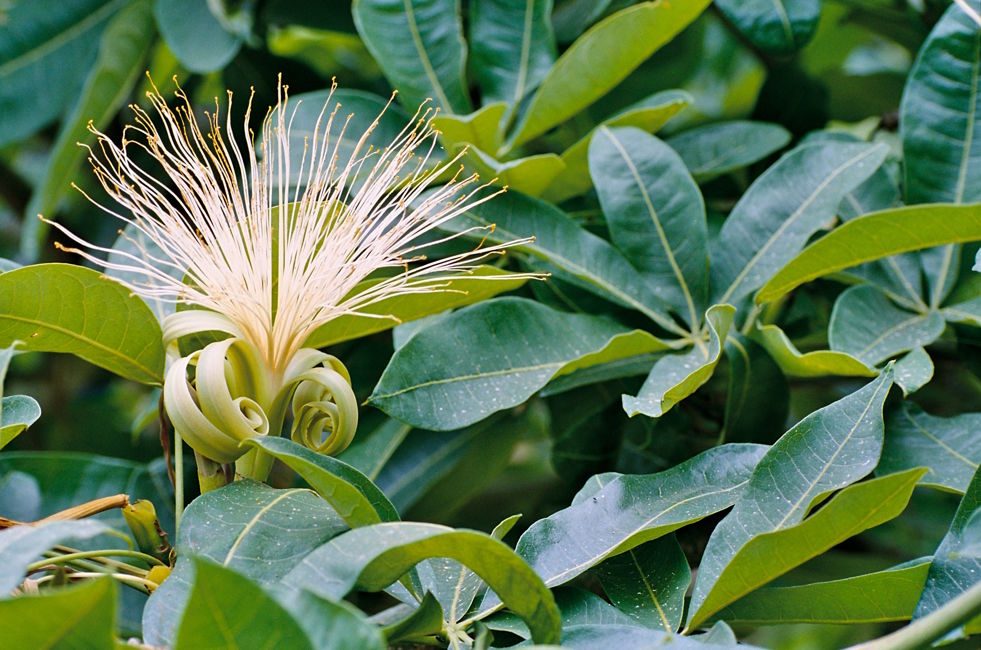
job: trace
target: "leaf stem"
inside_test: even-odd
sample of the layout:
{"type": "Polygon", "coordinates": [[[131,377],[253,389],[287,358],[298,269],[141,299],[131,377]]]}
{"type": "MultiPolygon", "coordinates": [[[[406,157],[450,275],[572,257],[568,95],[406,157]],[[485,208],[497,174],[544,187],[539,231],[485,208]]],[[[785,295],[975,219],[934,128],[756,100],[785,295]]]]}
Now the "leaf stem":
{"type": "Polygon", "coordinates": [[[852,646],[846,650],[914,650],[925,646],[945,633],[981,612],[981,582],[978,582],[937,610],[888,635],[863,643],[852,646]]]}

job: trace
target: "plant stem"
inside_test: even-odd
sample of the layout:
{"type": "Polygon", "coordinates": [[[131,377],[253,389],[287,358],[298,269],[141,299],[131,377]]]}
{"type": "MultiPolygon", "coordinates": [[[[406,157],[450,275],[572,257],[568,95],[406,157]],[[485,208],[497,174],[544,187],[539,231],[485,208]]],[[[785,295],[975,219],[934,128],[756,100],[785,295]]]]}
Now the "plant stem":
{"type": "Polygon", "coordinates": [[[950,630],[973,617],[981,611],[981,582],[978,582],[937,610],[897,631],[874,640],[852,646],[846,650],[912,650],[926,646],[950,630]]]}
{"type": "Polygon", "coordinates": [[[134,551],[122,549],[102,549],[104,550],[82,551],[60,555],[35,562],[28,565],[28,572],[33,572],[44,566],[55,564],[68,563],[77,560],[93,558],[101,558],[105,556],[127,557],[138,558],[152,565],[163,565],[163,563],[151,556],[138,551],[134,551]]]}
{"type": "Polygon", "coordinates": [[[175,447],[174,452],[175,478],[174,486],[175,492],[175,528],[179,528],[184,506],[184,484],[183,461],[183,447],[182,438],[179,432],[175,429],[173,430],[175,447]]]}

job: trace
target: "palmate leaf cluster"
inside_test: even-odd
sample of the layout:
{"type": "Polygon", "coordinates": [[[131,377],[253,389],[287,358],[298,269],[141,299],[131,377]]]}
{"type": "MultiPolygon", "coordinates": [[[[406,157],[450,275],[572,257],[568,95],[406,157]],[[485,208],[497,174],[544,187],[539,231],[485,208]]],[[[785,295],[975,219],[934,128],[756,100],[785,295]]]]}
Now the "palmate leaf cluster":
{"type": "MultiPolygon", "coordinates": [[[[45,550],[131,548],[124,519],[115,509],[83,521],[52,521],[0,531],[0,647],[105,647],[132,636],[153,647],[379,648],[411,644],[482,648],[528,643],[569,647],[844,647],[929,616],[981,581],[981,384],[978,380],[981,277],[971,269],[981,236],[981,28],[962,7],[938,0],[779,0],[775,2],[684,0],[386,0],[322,1],[81,0],[68,3],[0,2],[0,523],[35,522],[85,501],[121,493],[151,501],[177,552],[171,573],[149,597],[109,577],[75,581],[38,563],[45,550]],[[363,409],[356,442],[335,460],[278,437],[250,442],[280,460],[268,484],[241,480],[191,500],[176,530],[173,488],[160,452],[158,402],[165,361],[159,321],[172,305],[145,303],[118,283],[55,252],[40,213],[116,250],[140,250],[69,186],[95,191],[77,141],[88,142],[87,124],[118,135],[149,82],[164,89],[175,74],[203,112],[226,87],[262,106],[274,103],[278,72],[301,103],[291,131],[302,151],[335,76],[350,135],[363,133],[398,88],[370,140],[384,148],[424,99],[436,104],[443,151],[508,191],[445,225],[497,243],[535,237],[475,276],[509,270],[549,273],[547,282],[456,280],[452,292],[398,297],[371,307],[398,320],[346,315],[320,328],[308,343],[345,359],[363,409]]],[[[931,636],[975,648],[978,618],[937,627],[931,636]]]]}

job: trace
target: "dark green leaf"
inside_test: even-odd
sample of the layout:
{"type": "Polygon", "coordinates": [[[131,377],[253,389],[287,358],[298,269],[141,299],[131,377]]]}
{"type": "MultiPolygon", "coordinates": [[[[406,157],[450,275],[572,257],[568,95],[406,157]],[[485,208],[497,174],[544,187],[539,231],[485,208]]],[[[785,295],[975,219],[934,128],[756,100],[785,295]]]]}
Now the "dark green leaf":
{"type": "Polygon", "coordinates": [[[393,645],[400,642],[411,643],[415,641],[423,642],[427,637],[431,638],[443,631],[444,623],[443,610],[439,601],[428,591],[419,606],[406,617],[393,624],[386,626],[383,630],[384,636],[387,643],[393,645]]]}
{"type": "Polygon", "coordinates": [[[820,13],[821,5],[820,0],[716,0],[716,6],[749,41],[762,50],[778,54],[784,54],[796,51],[809,41],[816,29],[820,13]]]}
{"type": "Polygon", "coordinates": [[[932,379],[934,371],[934,365],[928,353],[921,346],[912,350],[899,359],[895,365],[895,372],[896,382],[902,389],[905,395],[910,395],[924,386],[932,379]]]}
{"type": "Polygon", "coordinates": [[[200,2],[196,0],[154,0],[154,14],[162,36],[169,49],[186,68],[192,72],[205,73],[217,70],[229,63],[239,50],[243,41],[241,37],[228,31],[214,12],[214,5],[209,2],[200,2]]]}
{"type": "Polygon", "coordinates": [[[409,110],[413,110],[428,98],[433,98],[442,109],[451,113],[464,114],[470,112],[471,106],[464,79],[466,50],[460,16],[459,0],[355,0],[352,9],[358,31],[369,50],[379,63],[392,86],[398,90],[403,103],[409,110]]]}
{"type": "Polygon", "coordinates": [[[789,388],[786,378],[780,368],[762,346],[734,331],[726,337],[725,350],[729,363],[730,378],[725,411],[725,439],[734,442],[769,442],[777,438],[785,428],[789,407],[789,388]]]}
{"type": "Polygon", "coordinates": [[[809,237],[832,219],[843,196],[863,181],[879,167],[888,151],[886,146],[829,142],[798,147],[784,156],[755,181],[738,202],[725,222],[712,252],[712,293],[718,303],[735,303],[759,287],[803,248],[809,237]]]}
{"type": "Polygon", "coordinates": [[[660,298],[674,307],[677,313],[694,329],[699,326],[708,294],[708,250],[704,203],[701,194],[678,155],[663,142],[639,129],[628,127],[612,129],[600,126],[589,147],[590,172],[614,243],[642,274],[660,298]]]}
{"type": "Polygon", "coordinates": [[[384,637],[380,629],[367,620],[366,616],[354,606],[344,601],[334,601],[322,598],[307,591],[279,590],[273,596],[289,612],[306,634],[312,646],[318,650],[385,650],[386,646],[384,637]]]}
{"type": "Polygon", "coordinates": [[[0,646],[7,648],[57,648],[61,650],[105,650],[113,647],[116,612],[116,584],[111,578],[101,578],[63,589],[47,590],[38,594],[0,601],[0,646]]]}
{"type": "Polygon", "coordinates": [[[677,151],[694,178],[700,182],[741,169],[763,159],[782,148],[790,141],[790,133],[777,124],[747,121],[730,121],[694,128],[667,139],[667,144],[677,151]]]}
{"type": "Polygon", "coordinates": [[[360,431],[352,444],[337,457],[361,472],[371,480],[376,480],[383,468],[411,431],[410,427],[387,417],[380,425],[370,432],[360,431]]]}
{"type": "Polygon", "coordinates": [[[251,580],[227,568],[199,558],[194,558],[194,582],[176,637],[175,650],[187,650],[208,647],[238,648],[242,650],[273,648],[277,647],[313,650],[313,646],[300,625],[283,607],[251,580]]]}
{"type": "Polygon", "coordinates": [[[156,318],[143,301],[132,295],[128,289],[93,270],[66,264],[43,264],[21,268],[0,275],[0,346],[9,346],[15,339],[23,342],[21,349],[51,352],[69,352],[126,378],[149,384],[158,384],[162,381],[164,358],[161,330],[156,318]]]}

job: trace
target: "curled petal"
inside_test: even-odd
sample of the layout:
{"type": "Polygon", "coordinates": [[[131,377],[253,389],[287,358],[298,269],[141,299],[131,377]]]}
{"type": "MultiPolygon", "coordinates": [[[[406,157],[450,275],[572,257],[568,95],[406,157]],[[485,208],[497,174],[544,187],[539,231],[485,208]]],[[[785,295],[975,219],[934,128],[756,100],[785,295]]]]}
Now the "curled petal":
{"type": "Polygon", "coordinates": [[[292,399],[293,423],[291,434],[293,440],[319,453],[334,455],[344,450],[353,439],[358,424],[358,404],[352,389],[347,369],[335,358],[325,354],[324,366],[306,371],[297,376],[298,385],[292,399]]]}

